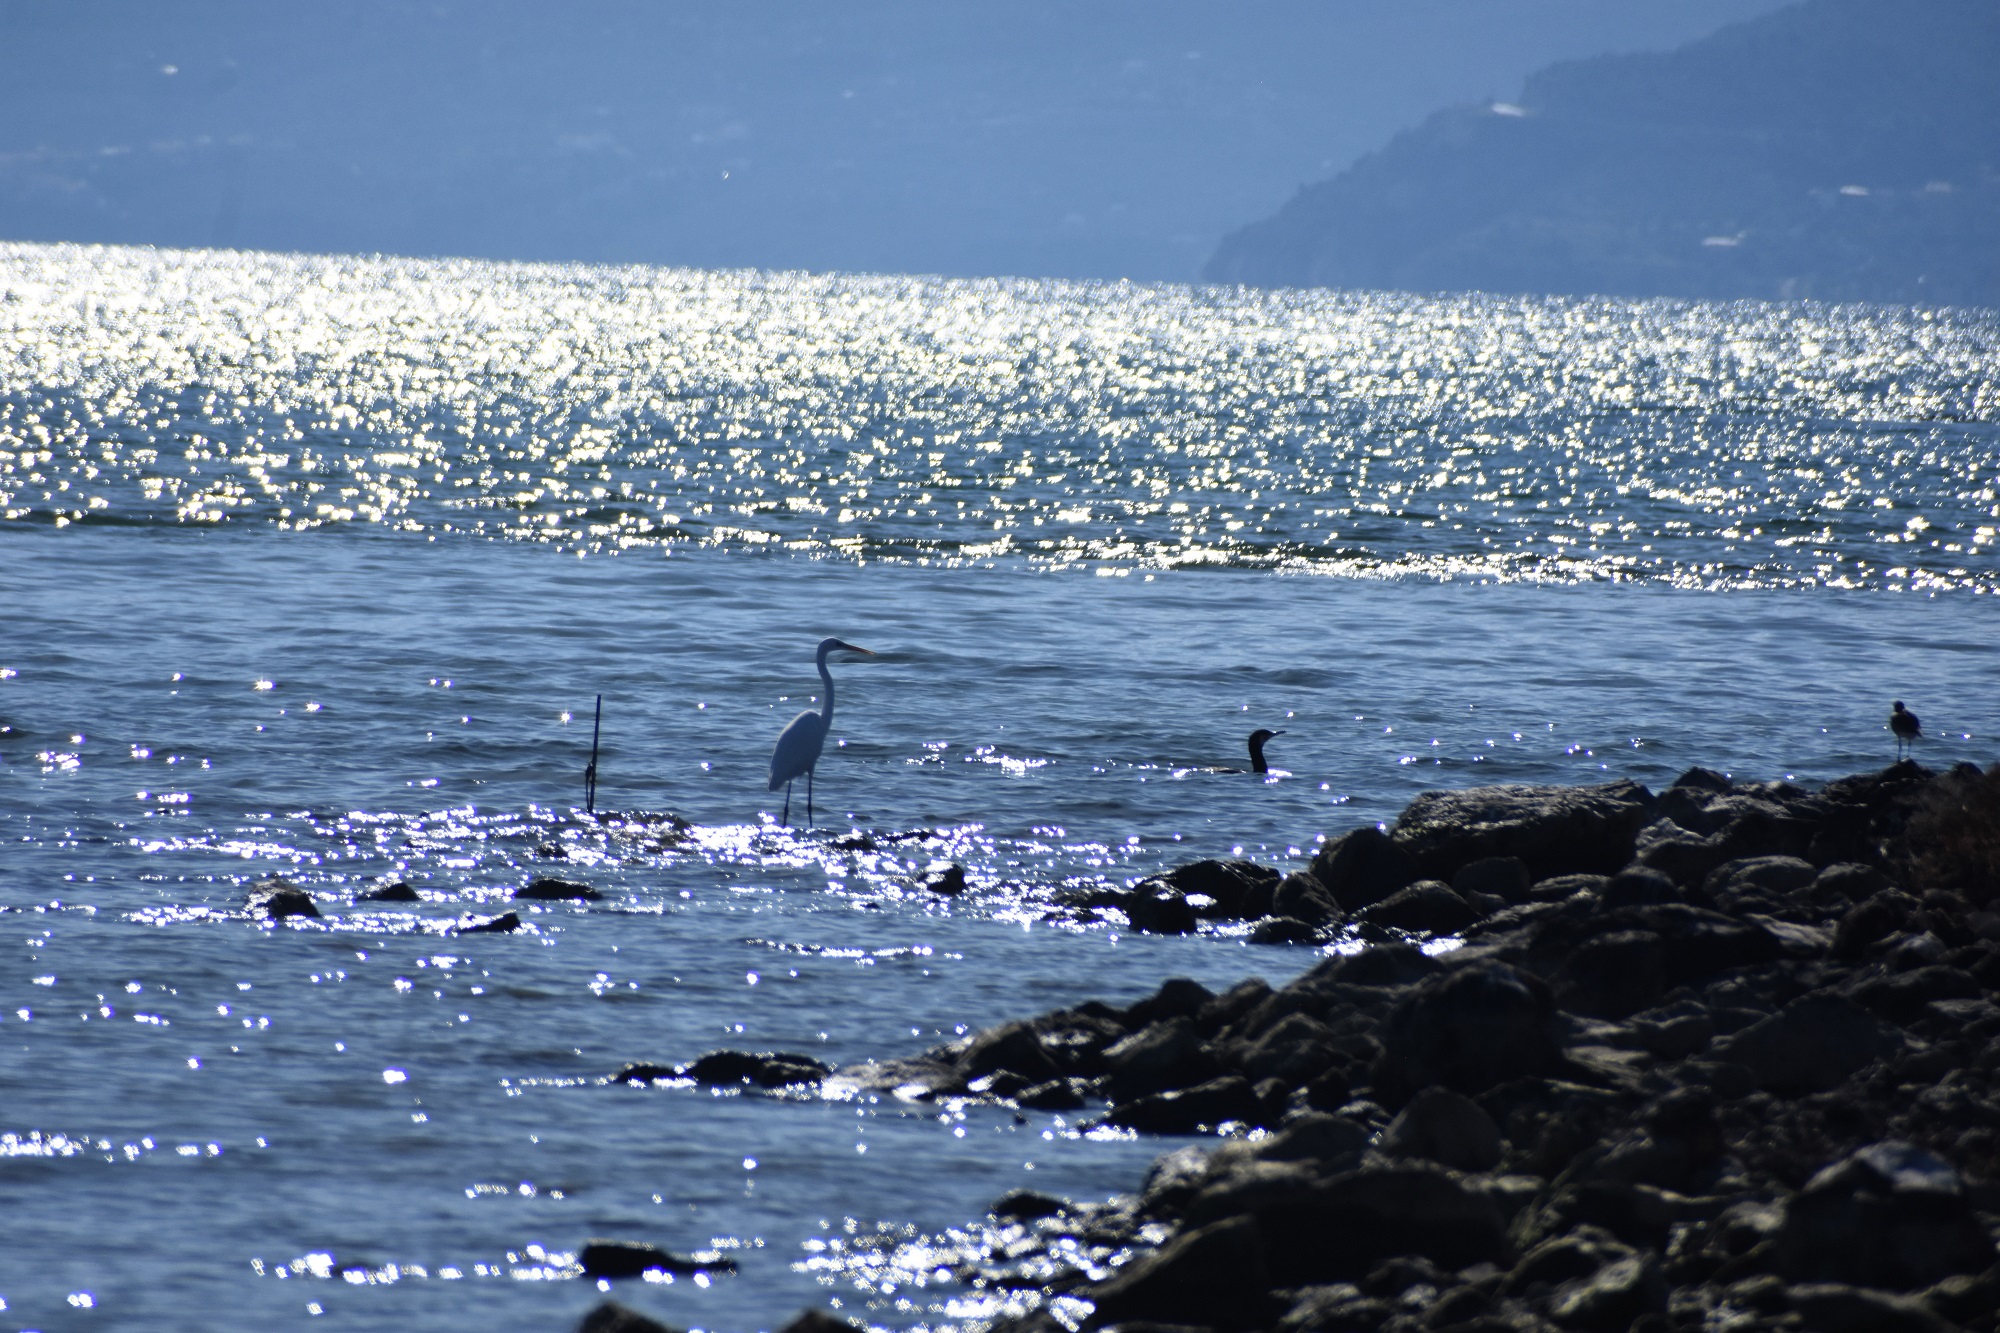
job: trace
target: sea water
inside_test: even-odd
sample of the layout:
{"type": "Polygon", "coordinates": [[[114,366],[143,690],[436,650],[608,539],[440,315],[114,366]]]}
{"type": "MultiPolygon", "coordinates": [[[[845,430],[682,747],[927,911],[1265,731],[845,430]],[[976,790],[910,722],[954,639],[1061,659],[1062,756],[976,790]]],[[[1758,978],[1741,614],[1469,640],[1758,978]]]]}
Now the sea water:
{"type": "Polygon", "coordinates": [[[1927,764],[2000,758],[2000,321],[1991,312],[1308,293],[0,246],[0,1328],[565,1330],[604,1295],[572,1260],[596,1236],[727,1255],[736,1274],[617,1285],[616,1297],[678,1327],[770,1329],[812,1304],[886,1328],[973,1327],[1005,1302],[952,1281],[953,1249],[1015,1187],[1093,1200],[1133,1188],[1165,1142],[1088,1130],[1089,1115],[624,1086],[608,1079],[626,1061],[681,1062],[715,1047],[801,1051],[833,1064],[917,1051],[975,1027],[1095,996],[1125,1002],[1180,974],[1214,985],[1305,970],[1316,950],[1247,944],[1239,928],[1164,940],[1060,909],[1061,894],[1211,855],[1299,865],[1326,835],[1391,818],[1418,790],[1488,782],[1667,781],[1693,763],[1807,783],[1887,762],[1891,697],[1923,716],[1927,764]],[[822,702],[811,649],[831,633],[876,651],[833,663],[837,711],[812,796],[766,790],[769,747],[792,714],[822,702]],[[315,895],[322,917],[271,924],[244,910],[251,885],[275,875],[315,895]],[[541,875],[590,883],[590,903],[516,903],[512,890],[541,875]],[[1270,775],[1241,773],[1252,728],[1276,728],[1270,775]],[[968,872],[963,897],[927,894],[920,877],[949,862],[968,872]],[[581,808],[600,695],[598,815],[581,808]],[[512,909],[514,934],[456,933],[512,909]],[[358,897],[403,881],[419,903],[358,897]]]}

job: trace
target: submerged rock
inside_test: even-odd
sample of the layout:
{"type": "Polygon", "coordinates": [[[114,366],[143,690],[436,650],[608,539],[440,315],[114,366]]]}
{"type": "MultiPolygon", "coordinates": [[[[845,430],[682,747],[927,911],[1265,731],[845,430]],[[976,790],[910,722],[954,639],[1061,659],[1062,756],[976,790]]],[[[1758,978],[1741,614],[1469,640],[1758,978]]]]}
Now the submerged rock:
{"type": "Polygon", "coordinates": [[[365,892],[357,897],[361,901],[398,902],[414,902],[421,901],[421,896],[412,886],[402,881],[365,892]]]}
{"type": "Polygon", "coordinates": [[[526,885],[515,889],[512,895],[515,900],[534,901],[579,901],[596,900],[603,897],[598,891],[583,883],[548,877],[538,877],[526,885]]]}
{"type": "Polygon", "coordinates": [[[682,1333],[682,1331],[660,1322],[616,1302],[605,1301],[588,1312],[578,1326],[577,1333],[682,1333]]]}
{"type": "Polygon", "coordinates": [[[678,1069],[676,1073],[701,1085],[715,1087],[748,1086],[769,1089],[820,1083],[833,1072],[831,1067],[809,1056],[786,1052],[753,1053],[731,1050],[715,1050],[678,1069]]]}
{"type": "Polygon", "coordinates": [[[735,1261],[716,1255],[681,1256],[646,1243],[609,1240],[590,1240],[579,1251],[577,1258],[585,1277],[619,1280],[638,1277],[648,1272],[662,1272],[678,1276],[699,1273],[732,1273],[736,1271],[735,1261]]]}
{"type": "Polygon", "coordinates": [[[945,896],[958,896],[966,892],[967,884],[964,866],[954,863],[931,867],[919,880],[917,887],[925,891],[945,896]]]}
{"type": "Polygon", "coordinates": [[[522,923],[518,914],[510,911],[499,916],[481,921],[477,921],[457,927],[455,933],[460,934],[485,933],[509,933],[519,929],[522,923]]]}
{"type": "Polygon", "coordinates": [[[320,914],[312,897],[290,882],[280,877],[270,877],[252,886],[247,905],[251,913],[275,921],[283,920],[290,917],[319,918],[320,914]]]}

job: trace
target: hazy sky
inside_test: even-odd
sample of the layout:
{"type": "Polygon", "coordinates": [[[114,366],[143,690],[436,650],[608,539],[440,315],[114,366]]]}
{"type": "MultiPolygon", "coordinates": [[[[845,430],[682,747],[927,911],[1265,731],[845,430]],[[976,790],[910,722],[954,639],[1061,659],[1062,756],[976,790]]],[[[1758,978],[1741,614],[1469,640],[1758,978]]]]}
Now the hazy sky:
{"type": "Polygon", "coordinates": [[[883,271],[1190,279],[1221,237],[1445,104],[1509,96],[1527,73],[1557,58],[1670,46],[1778,5],[1770,0],[1045,0],[979,5],[928,0],[789,0],[697,6],[621,0],[555,4],[513,0],[200,0],[0,0],[0,237],[883,271]]]}

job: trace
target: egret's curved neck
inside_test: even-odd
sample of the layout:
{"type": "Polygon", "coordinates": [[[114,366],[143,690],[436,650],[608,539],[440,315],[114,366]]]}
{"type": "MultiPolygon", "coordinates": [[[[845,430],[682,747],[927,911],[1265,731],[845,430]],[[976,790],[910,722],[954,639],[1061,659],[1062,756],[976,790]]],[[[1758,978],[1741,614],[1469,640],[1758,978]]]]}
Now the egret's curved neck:
{"type": "Polygon", "coordinates": [[[835,701],[834,694],[834,683],[827,665],[827,654],[822,650],[817,656],[817,667],[824,686],[824,702],[820,715],[823,728],[829,728],[834,714],[835,701]]]}

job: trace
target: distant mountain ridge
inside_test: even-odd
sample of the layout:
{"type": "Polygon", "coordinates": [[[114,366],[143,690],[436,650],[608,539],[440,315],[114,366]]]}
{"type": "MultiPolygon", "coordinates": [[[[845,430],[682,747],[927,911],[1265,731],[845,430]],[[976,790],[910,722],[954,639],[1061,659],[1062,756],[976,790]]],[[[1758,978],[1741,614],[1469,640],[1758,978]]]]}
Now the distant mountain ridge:
{"type": "Polygon", "coordinates": [[[2000,307],[2000,3],[1990,0],[1808,0],[1662,54],[1620,55],[1556,64],[1529,78],[1518,102],[1443,111],[1331,179],[1304,188],[1274,216],[1229,234],[1203,270],[1207,282],[1259,285],[1854,301],[2000,307]]]}

